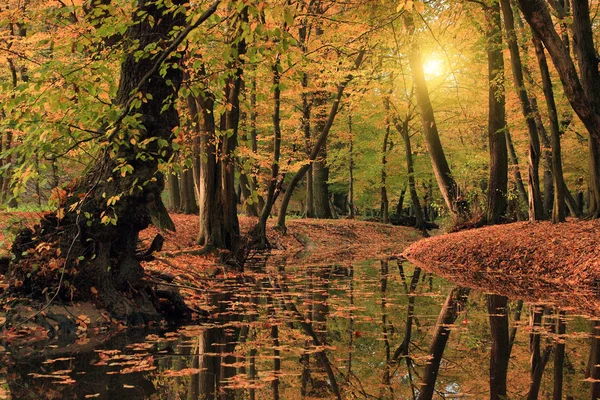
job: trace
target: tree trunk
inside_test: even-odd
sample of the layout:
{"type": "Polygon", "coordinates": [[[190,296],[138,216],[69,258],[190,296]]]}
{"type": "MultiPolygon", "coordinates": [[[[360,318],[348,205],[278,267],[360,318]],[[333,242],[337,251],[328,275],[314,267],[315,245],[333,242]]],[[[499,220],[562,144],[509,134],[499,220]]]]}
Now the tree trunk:
{"type": "MultiPolygon", "coordinates": [[[[256,157],[258,154],[258,147],[257,136],[258,138],[257,120],[258,116],[256,95],[257,87],[256,76],[254,75],[251,80],[251,87],[250,106],[251,110],[250,115],[250,137],[252,153],[256,157]]],[[[264,200],[262,195],[258,194],[258,189],[259,187],[257,177],[260,173],[260,169],[258,165],[254,165],[252,176],[249,178],[250,189],[252,193],[257,193],[258,202],[257,205],[257,211],[261,212],[264,206],[264,200]]]]}
{"type": "Polygon", "coordinates": [[[487,194],[487,221],[491,224],[499,223],[505,215],[507,207],[508,175],[508,163],[506,131],[507,129],[505,111],[504,78],[504,61],[502,51],[502,40],[499,4],[495,3],[485,11],[487,23],[486,35],[487,39],[489,100],[488,135],[490,154],[490,167],[487,194]]]}
{"type": "MultiPolygon", "coordinates": [[[[127,49],[128,53],[122,64],[120,80],[115,103],[122,106],[121,114],[106,136],[106,148],[115,152],[105,151],[97,157],[98,161],[68,196],[63,206],[64,216],[47,216],[42,224],[46,231],[43,239],[53,243],[56,238],[68,270],[73,268],[78,272],[73,276],[67,271],[64,279],[76,288],[81,297],[91,297],[90,293],[96,293],[99,300],[115,317],[126,319],[135,325],[160,318],[156,306],[158,302],[153,289],[141,280],[144,274],[137,255],[138,233],[149,225],[153,215],[167,213],[160,196],[164,186],[164,177],[158,170],[159,162],[166,162],[170,156],[170,146],[162,146],[161,142],[171,143],[173,129],[180,123],[174,103],[183,74],[177,62],[181,58],[171,56],[188,33],[214,13],[219,3],[215,1],[193,25],[179,31],[185,25],[185,13],[171,14],[149,0],[140,0],[132,18],[136,23],[131,25],[126,35],[135,47],[127,49]],[[136,113],[143,128],[136,130],[136,144],[132,144],[128,136],[130,131],[121,125],[126,116],[136,113]],[[138,59],[136,50],[156,45],[159,57],[138,59]],[[180,32],[174,40],[156,42],[157,38],[170,38],[174,30],[180,32]],[[137,157],[140,151],[159,156],[144,158],[137,157]],[[139,94],[146,100],[134,106],[139,94]],[[163,61],[174,63],[174,67],[164,67],[163,61]],[[141,148],[143,142],[150,142],[141,148]]],[[[22,265],[14,265],[12,272],[16,275],[23,272],[22,265]]],[[[26,286],[35,291],[32,281],[36,278],[32,274],[26,286]]],[[[173,2],[177,10],[185,4],[180,0],[173,2]]],[[[69,295],[58,290],[55,294],[69,295]]]]}
{"type": "Polygon", "coordinates": [[[432,399],[442,357],[447,342],[451,332],[451,326],[455,321],[461,308],[464,304],[471,289],[459,287],[455,287],[449,294],[440,312],[435,328],[433,339],[429,349],[429,353],[432,358],[428,361],[424,371],[418,400],[430,400],[432,399]]]}
{"type": "MultiPolygon", "coordinates": [[[[572,26],[573,34],[573,43],[575,52],[579,66],[581,81],[585,95],[590,102],[595,114],[600,114],[600,74],[598,70],[598,58],[594,42],[588,0],[573,1],[572,7],[573,15],[573,22],[572,26]]],[[[600,142],[594,140],[592,131],[590,132],[589,147],[590,205],[588,211],[590,215],[595,218],[600,217],[600,142]]]]}
{"type": "MultiPolygon", "coordinates": [[[[544,187],[543,196],[543,211],[544,219],[551,219],[553,210],[554,198],[553,163],[552,156],[551,143],[544,125],[538,108],[537,99],[533,91],[530,97],[531,107],[536,126],[541,140],[544,162],[543,183],[544,187]]],[[[523,63],[523,71],[530,87],[535,87],[537,84],[534,79],[533,75],[527,63],[523,63]]],[[[523,30],[524,26],[519,14],[516,14],[516,21],[519,28],[523,30]]],[[[521,42],[521,48],[524,54],[528,54],[529,50],[525,42],[521,42]]],[[[532,40],[535,46],[535,34],[532,40]]],[[[542,56],[543,54],[543,45],[538,41],[542,47],[542,56]]],[[[542,78],[545,74],[541,71],[542,78]]],[[[536,57],[538,50],[536,47],[536,57]]]]}
{"type": "Polygon", "coordinates": [[[352,116],[350,113],[348,116],[348,126],[350,138],[349,139],[349,192],[348,196],[349,200],[349,209],[350,219],[354,219],[355,215],[354,198],[354,164],[353,143],[354,141],[352,127],[352,116]]]}
{"type": "MultiPolygon", "coordinates": [[[[253,217],[257,217],[259,213],[257,201],[256,202],[257,197],[253,190],[253,185],[251,181],[255,179],[253,166],[250,171],[246,171],[245,166],[247,163],[246,157],[239,156],[238,159],[239,181],[240,189],[240,197],[239,199],[242,205],[243,212],[248,216],[253,217]]],[[[241,145],[238,142],[238,146],[247,148],[248,144],[247,131],[242,131],[240,139],[241,145]]],[[[252,125],[252,121],[250,121],[250,125],[252,125]]]]}
{"type": "MultiPolygon", "coordinates": [[[[600,144],[600,112],[593,100],[587,96],[592,91],[599,92],[595,89],[595,85],[600,83],[597,79],[593,80],[580,81],[568,48],[556,31],[545,0],[518,0],[519,6],[532,29],[542,41],[548,51],[559,74],[566,95],[572,107],[586,127],[591,136],[600,144]]],[[[574,24],[574,36],[584,32],[591,32],[589,20],[589,11],[587,13],[583,10],[588,9],[587,1],[583,0],[575,2],[581,7],[576,11],[573,6],[574,24]]],[[[596,76],[593,71],[597,66],[597,61],[593,53],[583,52],[589,56],[594,56],[589,59],[581,60],[587,66],[582,72],[582,77],[589,72],[591,76],[596,76]]],[[[580,40],[580,45],[576,46],[576,52],[582,49],[580,40]]],[[[586,33],[581,39],[591,39],[586,33]]]]}
{"type": "MultiPolygon", "coordinates": [[[[202,196],[200,200],[200,230],[198,240],[198,244],[213,248],[223,248],[231,250],[237,247],[240,233],[237,215],[237,203],[234,182],[235,162],[234,158],[240,113],[239,108],[240,104],[239,99],[242,82],[242,57],[246,50],[245,40],[241,39],[236,42],[233,38],[232,50],[238,57],[227,66],[234,72],[232,76],[228,78],[224,88],[225,97],[228,105],[227,110],[220,117],[220,132],[228,132],[227,136],[216,135],[214,111],[214,97],[207,88],[199,100],[203,115],[201,140],[202,162],[200,184],[202,196]]],[[[241,22],[247,19],[247,13],[245,8],[241,15],[241,21],[236,21],[232,30],[235,35],[241,35],[242,26],[241,22]]],[[[206,75],[204,70],[201,75],[206,75]]]]}
{"type": "Polygon", "coordinates": [[[409,130],[409,125],[410,119],[408,115],[401,125],[394,119],[395,129],[401,134],[405,148],[405,155],[407,166],[407,170],[409,185],[409,190],[414,211],[415,211],[415,222],[416,220],[415,228],[421,231],[425,237],[429,236],[426,229],[427,225],[424,216],[416,189],[416,186],[414,174],[414,169],[410,139],[409,130]]]}
{"type": "Polygon", "coordinates": [[[513,173],[513,178],[515,182],[515,186],[517,190],[518,197],[523,204],[527,204],[528,200],[527,193],[524,186],[520,170],[518,158],[513,144],[511,136],[509,131],[507,130],[505,135],[506,137],[506,143],[510,160],[511,166],[513,173]]]}
{"type": "Polygon", "coordinates": [[[554,190],[554,197],[552,213],[552,223],[564,222],[566,217],[565,186],[562,167],[562,158],[560,138],[561,133],[550,73],[547,63],[543,44],[536,34],[534,33],[532,38],[541,75],[543,90],[550,122],[552,161],[552,174],[554,190]]]}
{"type": "Polygon", "coordinates": [[[181,199],[180,191],[179,178],[177,173],[174,172],[167,175],[167,184],[169,192],[169,206],[170,210],[175,212],[179,211],[181,199]]]}
{"type": "Polygon", "coordinates": [[[423,69],[418,39],[415,33],[415,27],[413,18],[411,14],[405,12],[404,17],[404,22],[407,29],[412,37],[412,42],[409,53],[409,60],[411,72],[416,92],[417,102],[420,112],[424,134],[433,169],[441,192],[449,211],[460,220],[469,215],[467,203],[462,199],[459,188],[454,179],[451,172],[442,147],[435,118],[423,69]]]}
{"type": "MultiPolygon", "coordinates": [[[[306,72],[303,77],[302,86],[304,91],[302,96],[303,106],[302,124],[306,143],[306,151],[307,155],[310,155],[311,149],[311,126],[310,122],[311,108],[306,91],[308,86],[308,77],[306,72]]],[[[313,185],[314,185],[313,178],[313,169],[311,164],[306,176],[306,203],[305,214],[306,218],[315,218],[314,196],[313,185]]]]}
{"type": "Polygon", "coordinates": [[[532,109],[542,146],[542,151],[544,160],[543,183],[544,188],[543,195],[543,211],[544,219],[551,219],[554,200],[554,188],[552,168],[553,164],[552,159],[551,144],[546,130],[544,126],[538,109],[536,96],[532,95],[531,100],[532,109]]]}
{"type": "Polygon", "coordinates": [[[521,105],[523,115],[526,121],[529,137],[528,166],[528,195],[529,217],[530,221],[543,220],[543,207],[542,198],[540,190],[539,177],[540,144],[539,135],[530,101],[525,86],[523,75],[523,70],[519,48],[515,31],[513,11],[510,4],[510,0],[500,0],[501,7],[504,20],[506,37],[511,57],[511,64],[515,86],[521,105]]]}
{"type": "Polygon", "coordinates": [[[259,215],[258,212],[257,203],[253,199],[253,197],[250,180],[252,178],[251,176],[249,180],[247,173],[243,169],[243,167],[240,167],[240,173],[239,178],[240,182],[241,194],[240,199],[242,203],[245,215],[252,217],[256,217],[259,215]]]}
{"type": "Polygon", "coordinates": [[[385,107],[387,111],[385,119],[385,131],[383,140],[382,151],[381,181],[381,212],[383,223],[389,223],[389,202],[387,194],[387,170],[386,172],[387,161],[388,141],[390,130],[390,122],[391,124],[389,113],[389,97],[383,101],[388,103],[385,107]]]}
{"type": "Polygon", "coordinates": [[[194,183],[193,174],[192,170],[188,168],[180,173],[180,199],[181,199],[179,208],[183,213],[188,214],[197,214],[199,210],[196,200],[195,195],[194,183]]]}
{"type": "MultiPolygon", "coordinates": [[[[344,90],[348,83],[353,79],[353,75],[349,74],[337,88],[337,92],[332,105],[326,122],[319,136],[310,153],[308,163],[302,166],[294,176],[288,187],[282,200],[281,207],[278,216],[278,220],[277,227],[285,231],[285,219],[288,205],[295,188],[302,179],[308,170],[310,165],[310,162],[315,160],[321,147],[325,142],[337,114],[344,90]]],[[[360,50],[354,65],[354,69],[357,69],[362,63],[364,57],[365,51],[360,50]]]]}
{"type": "Polygon", "coordinates": [[[510,356],[507,301],[507,297],[491,294],[487,296],[488,311],[490,323],[491,339],[490,374],[490,399],[495,400],[507,399],[507,373],[510,356]]]}
{"type": "Polygon", "coordinates": [[[406,185],[404,185],[400,193],[400,195],[398,201],[396,205],[396,214],[399,216],[401,216],[403,212],[404,200],[405,195],[406,191],[406,185]]]}
{"type": "Polygon", "coordinates": [[[281,186],[283,179],[279,172],[279,164],[281,149],[281,129],[280,120],[281,92],[280,85],[281,81],[280,68],[280,55],[277,53],[275,62],[272,67],[273,79],[273,110],[272,119],[274,130],[274,142],[273,161],[271,167],[271,177],[267,191],[267,197],[258,222],[251,234],[256,244],[260,247],[264,247],[268,245],[266,234],[266,229],[267,221],[275,201],[275,191],[281,186]]]}
{"type": "MultiPolygon", "coordinates": [[[[332,213],[329,204],[329,193],[328,188],[329,172],[329,168],[327,164],[327,140],[325,140],[319,149],[317,156],[311,165],[313,197],[314,215],[317,218],[328,219],[332,218],[332,213]]],[[[314,94],[313,106],[316,111],[316,118],[314,124],[313,139],[314,141],[323,130],[327,120],[327,116],[324,109],[328,96],[327,92],[322,91],[314,94]]]]}

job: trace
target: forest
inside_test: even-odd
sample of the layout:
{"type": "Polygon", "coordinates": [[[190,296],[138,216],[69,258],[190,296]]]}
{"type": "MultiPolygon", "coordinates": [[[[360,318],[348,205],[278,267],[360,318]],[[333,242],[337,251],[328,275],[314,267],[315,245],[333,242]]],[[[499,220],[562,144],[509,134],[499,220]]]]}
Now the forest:
{"type": "Polygon", "coordinates": [[[137,387],[132,398],[419,398],[600,398],[599,290],[600,188],[600,1],[594,0],[91,0],[5,0],[0,7],[0,330],[0,398],[113,398],[137,387]],[[100,387],[76,376],[81,373],[102,381],[111,373],[135,377],[100,387]],[[71,366],[48,373],[47,366],[67,361],[71,366]],[[481,354],[488,356],[477,373],[466,371],[481,361],[481,354]],[[47,389],[53,378],[63,390],[47,389]],[[469,308],[478,324],[470,324],[469,308]]]}

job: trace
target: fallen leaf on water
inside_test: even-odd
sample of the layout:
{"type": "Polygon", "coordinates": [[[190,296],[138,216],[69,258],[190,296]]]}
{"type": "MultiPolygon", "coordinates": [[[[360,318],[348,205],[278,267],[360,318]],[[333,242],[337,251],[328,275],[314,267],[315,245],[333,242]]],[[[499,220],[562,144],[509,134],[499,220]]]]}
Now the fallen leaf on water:
{"type": "Polygon", "coordinates": [[[197,374],[206,369],[190,368],[186,368],[177,371],[173,370],[168,370],[163,372],[163,376],[170,377],[174,377],[187,376],[197,374]]]}

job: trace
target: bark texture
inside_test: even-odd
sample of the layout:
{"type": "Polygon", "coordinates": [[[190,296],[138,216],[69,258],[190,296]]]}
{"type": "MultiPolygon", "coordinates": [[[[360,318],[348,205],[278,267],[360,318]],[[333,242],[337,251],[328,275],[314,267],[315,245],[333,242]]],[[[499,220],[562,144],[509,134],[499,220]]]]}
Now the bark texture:
{"type": "Polygon", "coordinates": [[[554,66],[559,74],[565,93],[572,107],[586,127],[591,136],[600,144],[600,113],[593,103],[588,97],[579,78],[568,48],[563,40],[556,31],[547,4],[545,0],[518,0],[519,6],[528,23],[544,44],[553,61],[554,66]]]}
{"type": "MultiPolygon", "coordinates": [[[[180,58],[170,57],[192,28],[183,30],[172,42],[157,42],[158,38],[169,37],[174,29],[183,28],[185,21],[184,14],[173,15],[158,7],[154,1],[139,0],[133,23],[125,36],[129,39],[127,56],[123,61],[118,91],[115,103],[123,106],[122,116],[108,134],[106,150],[98,157],[98,161],[81,180],[72,186],[62,208],[64,214],[49,215],[41,223],[40,232],[29,233],[33,245],[45,241],[59,247],[66,266],[58,282],[57,296],[67,296],[74,287],[78,296],[87,297],[96,292],[98,301],[116,317],[125,319],[134,324],[160,319],[157,297],[151,288],[141,280],[144,274],[137,251],[138,233],[147,227],[156,216],[167,214],[160,196],[164,186],[164,179],[158,168],[159,162],[168,160],[170,154],[169,147],[160,147],[160,142],[171,142],[173,129],[179,124],[179,117],[171,99],[177,98],[178,86],[183,77],[178,64],[180,58]],[[136,144],[131,144],[128,130],[121,125],[126,115],[134,112],[139,115],[141,126],[136,138],[136,144]],[[134,55],[136,49],[156,44],[161,51],[155,56],[139,59],[134,55]],[[131,99],[137,97],[139,92],[147,98],[135,108],[131,99]],[[153,139],[143,148],[139,147],[146,139],[153,139]],[[141,151],[149,157],[137,157],[141,151]],[[173,63],[166,67],[163,62],[173,63]]],[[[17,275],[27,273],[26,266],[28,261],[26,257],[13,266],[12,273],[17,275]]],[[[41,276],[33,273],[29,278],[30,285],[24,285],[36,295],[35,279],[41,276]]],[[[198,20],[196,27],[216,10],[217,1],[198,20]]],[[[174,1],[175,5],[183,5],[183,1],[174,1]]]]}
{"type": "Polygon", "coordinates": [[[504,19],[506,36],[511,58],[511,66],[515,86],[521,105],[523,115],[526,121],[529,137],[528,166],[528,195],[529,217],[530,221],[543,220],[543,206],[539,178],[539,164],[541,148],[540,143],[539,134],[530,100],[525,87],[525,83],[523,73],[523,67],[516,36],[513,12],[511,7],[510,0],[500,0],[502,12],[504,19]]]}
{"type": "Polygon", "coordinates": [[[500,222],[506,213],[507,203],[508,177],[508,158],[506,140],[506,131],[507,127],[505,109],[504,80],[504,61],[502,53],[502,36],[499,5],[496,3],[487,9],[486,16],[487,27],[486,34],[487,41],[489,94],[488,135],[490,158],[490,167],[487,194],[487,222],[494,224],[500,222]]]}

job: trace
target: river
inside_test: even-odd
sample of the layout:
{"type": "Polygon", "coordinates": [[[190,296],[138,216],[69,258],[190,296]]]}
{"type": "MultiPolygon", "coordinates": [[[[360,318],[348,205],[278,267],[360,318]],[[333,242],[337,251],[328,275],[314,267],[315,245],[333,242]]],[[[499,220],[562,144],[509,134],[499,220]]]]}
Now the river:
{"type": "MultiPolygon", "coordinates": [[[[338,265],[261,270],[247,273],[245,277],[224,281],[211,297],[210,304],[198,305],[211,315],[205,322],[183,326],[149,330],[136,329],[108,335],[102,340],[83,336],[65,352],[65,343],[50,342],[40,346],[22,347],[5,342],[1,349],[0,398],[27,399],[294,399],[329,398],[412,399],[424,394],[427,364],[432,362],[430,349],[436,331],[447,338],[432,394],[433,398],[458,399],[481,399],[490,397],[490,360],[492,337],[487,294],[476,290],[457,290],[455,284],[417,269],[418,275],[413,279],[415,268],[406,262],[373,260],[357,263],[340,261],[338,265]],[[441,327],[438,323],[440,312],[450,293],[455,295],[451,318],[455,322],[441,327]]],[[[512,399],[525,398],[532,389],[531,355],[542,370],[538,398],[552,398],[556,380],[562,375],[562,398],[589,399],[598,383],[590,382],[589,354],[598,352],[598,341],[590,338],[593,323],[589,316],[581,315],[575,310],[559,310],[548,304],[533,304],[509,298],[507,309],[511,350],[507,373],[507,396],[512,399]],[[564,357],[561,364],[554,362],[559,359],[564,343],[564,357]]]]}

